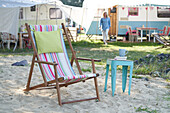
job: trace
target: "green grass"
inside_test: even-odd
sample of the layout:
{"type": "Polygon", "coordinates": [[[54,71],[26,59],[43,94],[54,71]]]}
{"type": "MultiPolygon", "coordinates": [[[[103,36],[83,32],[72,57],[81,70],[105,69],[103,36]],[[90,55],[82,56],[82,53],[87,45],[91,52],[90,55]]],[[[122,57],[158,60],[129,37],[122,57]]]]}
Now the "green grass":
{"type": "MultiPolygon", "coordinates": [[[[131,60],[137,60],[143,56],[146,56],[147,54],[151,54],[155,55],[163,52],[164,53],[168,53],[167,47],[166,49],[155,49],[162,46],[156,43],[147,42],[137,43],[132,43],[114,42],[109,43],[107,44],[109,45],[105,46],[102,41],[95,41],[94,43],[94,40],[84,40],[79,42],[74,42],[72,43],[75,50],[78,51],[77,56],[82,57],[88,57],[92,58],[101,59],[103,63],[104,61],[105,63],[108,58],[113,58],[118,55],[119,51],[119,49],[125,49],[129,51],[129,53],[127,55],[128,59],[131,60]]],[[[68,44],[66,42],[66,44],[68,48],[68,44]]]]}
{"type": "Polygon", "coordinates": [[[142,108],[142,106],[139,107],[134,109],[136,109],[136,112],[140,112],[145,111],[148,113],[158,113],[158,111],[157,110],[153,110],[147,107],[146,108],[142,108]]]}
{"type": "Polygon", "coordinates": [[[16,49],[14,52],[12,49],[8,50],[9,49],[4,49],[0,48],[0,56],[4,56],[13,55],[19,55],[23,56],[28,55],[33,55],[33,49],[16,49]]]}
{"type": "MultiPolygon", "coordinates": [[[[132,78],[142,79],[143,77],[136,75],[132,75],[132,78]]],[[[128,77],[130,76],[129,74],[128,77]]]]}
{"type": "Polygon", "coordinates": [[[91,72],[91,68],[86,68],[88,69],[82,68],[80,69],[84,72],[91,72]]]}
{"type": "Polygon", "coordinates": [[[170,96],[168,97],[163,97],[164,100],[169,101],[170,101],[170,96]]]}
{"type": "MultiPolygon", "coordinates": [[[[107,59],[111,59],[118,55],[119,55],[119,49],[124,49],[128,50],[129,53],[127,55],[128,59],[131,60],[138,60],[148,54],[156,55],[162,53],[166,54],[170,53],[170,48],[156,49],[163,46],[157,43],[147,42],[130,43],[116,42],[109,42],[107,46],[102,43],[104,42],[97,40],[99,41],[89,40],[83,40],[79,42],[73,42],[73,46],[74,48],[77,52],[77,56],[80,57],[91,58],[100,59],[103,61],[99,63],[96,64],[101,65],[105,65],[107,59]]],[[[154,71],[162,69],[162,70],[166,70],[169,66],[170,68],[170,60],[167,61],[169,62],[163,62],[162,64],[158,65],[157,66],[157,62],[155,62],[149,65],[144,64],[142,67],[134,66],[134,73],[137,74],[145,74],[143,75],[149,74],[154,71]]],[[[170,79],[170,77],[163,74],[159,76],[161,76],[165,78],[166,79],[170,79]]],[[[68,49],[68,53],[70,53],[70,50],[68,49]]],[[[68,47],[68,43],[66,43],[67,47],[68,47]]],[[[119,66],[118,69],[121,69],[119,66]]]]}
{"type": "MultiPolygon", "coordinates": [[[[113,59],[114,57],[119,55],[119,49],[124,49],[128,50],[128,55],[127,53],[128,60],[138,60],[148,54],[156,55],[162,53],[166,54],[169,53],[170,53],[170,48],[156,49],[163,46],[157,43],[147,42],[130,43],[118,42],[108,42],[108,45],[104,45],[102,41],[98,40],[81,40],[83,41],[73,42],[72,43],[73,47],[76,52],[77,52],[76,55],[77,57],[92,58],[97,59],[101,59],[101,62],[96,62],[97,65],[106,65],[106,60],[109,59],[113,59]]],[[[149,65],[143,64],[145,65],[138,67],[140,66],[135,65],[134,68],[134,74],[150,74],[152,71],[160,69],[164,70],[170,67],[170,60],[167,61],[169,62],[164,62],[158,65],[157,66],[157,62],[153,63],[149,65]]],[[[6,50],[0,49],[0,56],[15,55],[32,55],[33,53],[33,49],[26,49],[20,50],[22,49],[15,49],[17,50],[13,52],[12,50],[6,50]]],[[[66,46],[69,57],[71,60],[71,49],[70,51],[68,42],[66,42],[66,46]]],[[[166,76],[165,79],[170,79],[170,76],[166,76]]],[[[92,62],[87,62],[90,63],[92,62]]]]}
{"type": "MultiPolygon", "coordinates": [[[[167,84],[165,87],[165,88],[170,89],[170,84],[167,84]]],[[[169,83],[169,80],[168,81],[169,83]]]]}

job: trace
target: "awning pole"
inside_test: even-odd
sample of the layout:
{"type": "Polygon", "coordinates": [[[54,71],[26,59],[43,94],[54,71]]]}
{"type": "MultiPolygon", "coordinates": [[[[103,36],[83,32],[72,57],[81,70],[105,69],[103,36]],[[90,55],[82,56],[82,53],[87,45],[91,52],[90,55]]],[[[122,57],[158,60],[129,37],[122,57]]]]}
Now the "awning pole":
{"type": "Polygon", "coordinates": [[[36,26],[38,23],[38,5],[35,6],[37,7],[36,10],[37,8],[36,13],[36,26]]]}
{"type": "Polygon", "coordinates": [[[56,5],[56,0],[55,3],[55,9],[56,21],[56,25],[58,25],[57,22],[57,14],[56,10],[57,6],[56,5]]]}

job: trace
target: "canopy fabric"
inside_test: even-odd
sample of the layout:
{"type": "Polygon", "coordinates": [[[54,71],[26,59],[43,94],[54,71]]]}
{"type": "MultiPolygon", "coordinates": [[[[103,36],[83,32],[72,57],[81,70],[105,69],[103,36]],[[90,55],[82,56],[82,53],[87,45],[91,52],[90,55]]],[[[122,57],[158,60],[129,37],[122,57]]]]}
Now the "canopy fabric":
{"type": "Polygon", "coordinates": [[[97,11],[97,7],[76,7],[64,5],[63,5],[59,7],[61,8],[61,9],[66,15],[66,16],[70,18],[78,24],[85,28],[86,28],[86,33],[89,28],[96,12],[97,11]]]}
{"type": "Polygon", "coordinates": [[[20,7],[28,7],[38,4],[46,3],[54,1],[59,1],[57,0],[47,0],[49,1],[45,0],[0,0],[0,16],[1,14],[0,19],[1,23],[0,24],[0,32],[7,32],[16,36],[17,39],[18,37],[17,38],[18,31],[19,17],[19,13],[20,7]]]}
{"type": "Polygon", "coordinates": [[[0,16],[1,14],[0,21],[0,32],[7,32],[16,36],[17,36],[18,31],[18,27],[19,19],[18,21],[19,15],[19,7],[15,7],[17,8],[0,8],[0,16]]]}
{"type": "Polygon", "coordinates": [[[57,0],[0,0],[0,7],[28,7],[38,4],[43,4],[55,1],[59,1],[57,0]]]}
{"type": "Polygon", "coordinates": [[[168,4],[170,7],[170,0],[161,0],[163,1],[157,0],[106,0],[84,0],[83,5],[83,7],[75,7],[62,4],[60,0],[0,0],[0,8],[1,6],[0,13],[1,14],[0,21],[1,19],[0,28],[0,32],[8,32],[12,34],[17,34],[18,28],[19,14],[19,7],[29,7],[38,4],[51,3],[55,3],[58,5],[59,1],[60,2],[59,6],[61,9],[67,16],[80,25],[82,25],[85,29],[86,27],[86,32],[87,32],[90,26],[96,12],[98,8],[108,8],[113,6],[116,5],[130,6],[148,4],[163,5],[167,6],[168,4]],[[10,9],[13,7],[14,10],[10,9]],[[6,11],[6,13],[4,16],[4,14],[6,11]],[[9,15],[7,16],[5,16],[7,14],[9,15]],[[14,8],[15,7],[17,8],[14,8]],[[6,9],[3,9],[4,8],[6,9]],[[9,27],[6,27],[7,26],[9,27]]]}

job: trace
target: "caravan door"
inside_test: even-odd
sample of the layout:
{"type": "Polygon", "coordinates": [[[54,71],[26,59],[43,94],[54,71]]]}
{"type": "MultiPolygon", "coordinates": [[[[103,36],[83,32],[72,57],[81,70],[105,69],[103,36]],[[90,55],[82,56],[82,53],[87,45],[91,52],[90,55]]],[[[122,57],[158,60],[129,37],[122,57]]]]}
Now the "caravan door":
{"type": "Polygon", "coordinates": [[[39,18],[38,16],[39,20],[39,24],[45,25],[48,24],[48,8],[46,4],[41,4],[39,7],[39,18]]]}
{"type": "Polygon", "coordinates": [[[117,38],[118,32],[118,17],[117,13],[118,15],[118,10],[117,5],[115,6],[112,7],[114,8],[109,8],[108,10],[109,18],[110,16],[111,26],[109,32],[109,36],[116,36],[117,38]]]}

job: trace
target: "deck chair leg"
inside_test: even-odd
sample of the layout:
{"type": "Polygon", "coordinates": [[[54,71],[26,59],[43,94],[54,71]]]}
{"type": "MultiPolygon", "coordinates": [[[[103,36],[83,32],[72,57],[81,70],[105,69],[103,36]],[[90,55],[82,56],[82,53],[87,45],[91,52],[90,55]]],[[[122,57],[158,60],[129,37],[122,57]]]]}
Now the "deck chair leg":
{"type": "Polygon", "coordinates": [[[35,57],[36,55],[34,53],[32,60],[31,66],[29,74],[29,79],[28,77],[27,85],[25,91],[29,91],[30,85],[31,80],[34,66],[35,61],[35,57]]]}
{"type": "Polygon", "coordinates": [[[96,76],[94,79],[95,85],[96,93],[98,100],[99,102],[100,100],[99,93],[98,89],[97,78],[96,76]]]}
{"type": "MultiPolygon", "coordinates": [[[[96,92],[97,97],[98,101],[100,101],[99,94],[97,81],[97,77],[95,77],[94,80],[96,92]]],[[[96,73],[95,66],[94,59],[92,59],[92,65],[93,73],[96,73]]]]}
{"type": "MultiPolygon", "coordinates": [[[[59,83],[58,82],[56,82],[56,90],[57,90],[58,102],[60,106],[62,106],[62,102],[61,102],[60,87],[59,87],[59,83]]],[[[57,80],[56,80],[57,81],[57,80]]]]}
{"type": "Polygon", "coordinates": [[[54,65],[55,78],[56,82],[56,87],[58,98],[58,102],[61,107],[62,105],[60,92],[60,89],[58,80],[57,69],[56,65],[54,65]]]}

